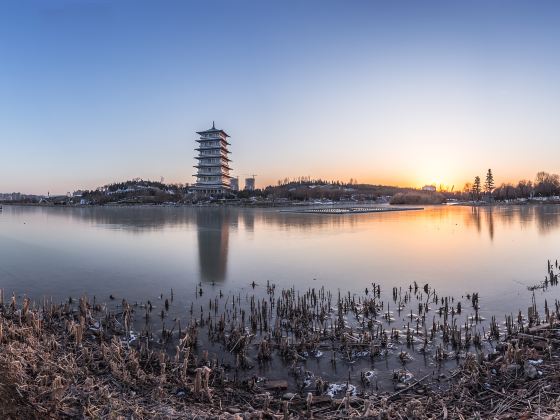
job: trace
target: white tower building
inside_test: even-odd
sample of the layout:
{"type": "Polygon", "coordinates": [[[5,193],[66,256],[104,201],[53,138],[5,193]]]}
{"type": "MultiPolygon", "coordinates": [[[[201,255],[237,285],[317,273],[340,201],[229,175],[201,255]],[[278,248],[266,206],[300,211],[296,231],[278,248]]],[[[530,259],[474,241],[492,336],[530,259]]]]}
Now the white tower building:
{"type": "Polygon", "coordinates": [[[226,140],[229,136],[225,131],[215,128],[214,121],[212,128],[205,131],[197,132],[201,137],[197,140],[198,146],[195,150],[199,152],[197,158],[198,164],[194,166],[197,168],[196,181],[194,189],[203,194],[223,194],[230,191],[230,173],[231,169],[229,165],[231,161],[228,156],[230,152],[227,147],[231,144],[226,140]]]}

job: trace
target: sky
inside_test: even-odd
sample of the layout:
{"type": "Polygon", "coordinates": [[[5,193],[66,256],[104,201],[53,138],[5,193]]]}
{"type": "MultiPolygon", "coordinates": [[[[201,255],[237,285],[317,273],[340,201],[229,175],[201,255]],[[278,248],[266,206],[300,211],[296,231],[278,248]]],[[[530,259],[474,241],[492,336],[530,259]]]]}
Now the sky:
{"type": "Polygon", "coordinates": [[[196,132],[215,125],[230,134],[233,174],[241,178],[256,173],[259,187],[297,176],[404,186],[420,186],[433,183],[458,188],[492,168],[497,183],[534,178],[537,171],[559,172],[560,138],[560,1],[359,1],[249,1],[239,0],[169,1],[7,0],[0,3],[0,192],[64,193],[137,177],[179,183],[193,183],[196,132]]]}

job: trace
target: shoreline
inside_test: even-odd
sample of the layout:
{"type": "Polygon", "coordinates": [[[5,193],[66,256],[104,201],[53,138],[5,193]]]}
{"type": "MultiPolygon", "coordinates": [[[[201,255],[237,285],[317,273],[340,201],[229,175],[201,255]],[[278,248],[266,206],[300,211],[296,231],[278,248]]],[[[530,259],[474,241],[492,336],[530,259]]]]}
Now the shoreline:
{"type": "Polygon", "coordinates": [[[324,209],[340,207],[344,208],[349,207],[374,206],[378,206],[397,209],[407,206],[419,206],[442,207],[452,206],[475,207],[502,207],[536,205],[560,205],[560,201],[554,200],[549,201],[539,200],[528,200],[523,202],[450,202],[438,204],[428,203],[394,204],[390,204],[386,202],[367,201],[359,202],[307,203],[309,202],[279,203],[255,203],[251,204],[233,203],[214,203],[200,204],[178,203],[152,204],[148,203],[138,204],[127,203],[117,204],[65,204],[23,203],[1,202],[0,206],[13,207],[19,206],[24,207],[53,208],[274,208],[279,209],[284,208],[295,209],[302,208],[306,210],[314,208],[324,209]]]}

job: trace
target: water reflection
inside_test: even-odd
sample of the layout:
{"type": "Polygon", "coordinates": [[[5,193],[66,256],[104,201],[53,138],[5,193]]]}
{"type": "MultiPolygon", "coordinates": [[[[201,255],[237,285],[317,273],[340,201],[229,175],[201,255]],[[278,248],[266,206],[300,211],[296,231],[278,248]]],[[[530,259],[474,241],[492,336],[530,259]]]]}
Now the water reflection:
{"type": "Polygon", "coordinates": [[[519,206],[471,206],[466,219],[466,225],[474,228],[480,233],[484,227],[491,241],[495,239],[496,229],[496,223],[503,229],[508,229],[517,225],[523,227],[534,223],[538,230],[539,234],[547,234],[560,228],[560,206],[552,205],[521,205],[519,206]]]}
{"type": "MultiPolygon", "coordinates": [[[[14,238],[32,245],[48,243],[51,251],[69,265],[76,264],[75,271],[88,262],[90,271],[107,270],[107,277],[122,270],[124,278],[145,275],[147,267],[177,277],[177,271],[182,270],[184,278],[211,283],[222,283],[234,278],[246,280],[247,276],[255,276],[257,280],[271,276],[290,278],[315,277],[321,273],[342,278],[369,278],[371,272],[391,278],[402,257],[413,259],[416,265],[410,274],[415,276],[424,269],[427,281],[445,269],[437,260],[452,262],[455,257],[453,246],[478,258],[485,246],[495,246],[489,255],[506,260],[518,257],[519,249],[538,253],[535,258],[553,258],[542,249],[542,240],[528,244],[530,240],[557,232],[560,226],[560,205],[522,205],[485,207],[438,206],[415,212],[350,215],[316,215],[280,212],[274,209],[206,208],[180,207],[79,208],[5,207],[0,220],[0,246],[14,250],[14,238]],[[137,258],[142,265],[142,270],[118,262],[137,258]],[[70,251],[77,253],[81,249],[87,258],[67,256],[70,251]],[[232,258],[232,245],[236,252],[232,258]],[[94,254],[98,263],[91,259],[94,254]]],[[[13,261],[0,255],[0,259],[16,273],[20,270],[13,261]]],[[[519,276],[512,268],[508,278],[519,276]]],[[[46,262],[56,261],[50,254],[46,262]]]]}
{"type": "Polygon", "coordinates": [[[200,278],[202,282],[220,283],[224,281],[226,277],[229,245],[229,237],[230,225],[233,221],[237,225],[237,212],[231,212],[220,209],[208,209],[205,211],[197,211],[196,217],[199,263],[200,278]]]}
{"type": "MultiPolygon", "coordinates": [[[[471,209],[470,216],[473,223],[479,233],[481,232],[481,224],[480,207],[474,206],[471,209]]],[[[467,223],[467,227],[469,225],[468,221],[467,223]]]]}
{"type": "Polygon", "coordinates": [[[493,215],[494,211],[493,207],[488,207],[487,212],[487,219],[489,236],[491,241],[493,241],[494,237],[494,219],[493,215]]]}
{"type": "Polygon", "coordinates": [[[254,232],[255,226],[255,213],[250,211],[246,211],[242,213],[243,223],[244,229],[248,232],[254,232]]]}

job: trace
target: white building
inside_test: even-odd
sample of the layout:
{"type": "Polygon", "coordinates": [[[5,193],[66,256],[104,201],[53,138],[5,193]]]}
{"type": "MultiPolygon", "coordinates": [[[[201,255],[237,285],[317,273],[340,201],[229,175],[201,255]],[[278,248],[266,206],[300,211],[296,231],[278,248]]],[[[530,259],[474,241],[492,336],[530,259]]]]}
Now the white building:
{"type": "Polygon", "coordinates": [[[229,136],[225,131],[215,128],[214,122],[212,128],[205,131],[197,132],[201,137],[196,141],[200,144],[195,150],[199,152],[197,158],[198,164],[194,166],[197,168],[196,183],[193,189],[198,192],[204,194],[223,194],[231,190],[230,182],[231,178],[230,173],[231,169],[229,165],[231,161],[228,156],[230,152],[227,147],[231,144],[226,140],[229,136]]]}
{"type": "Polygon", "coordinates": [[[422,190],[425,191],[435,192],[436,190],[436,186],[434,185],[424,185],[426,186],[422,187],[422,190]]]}

